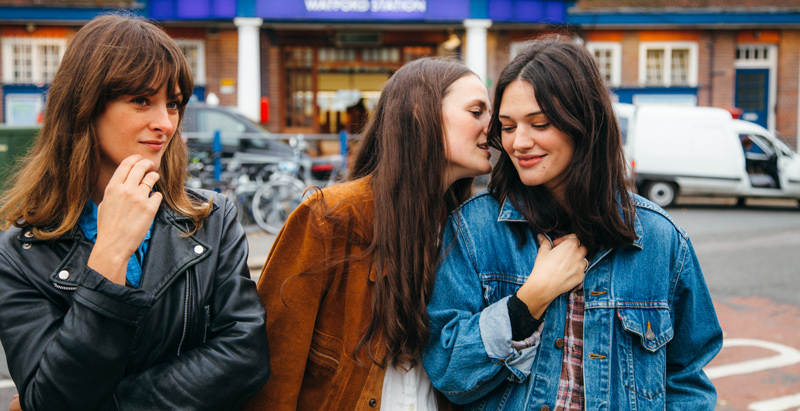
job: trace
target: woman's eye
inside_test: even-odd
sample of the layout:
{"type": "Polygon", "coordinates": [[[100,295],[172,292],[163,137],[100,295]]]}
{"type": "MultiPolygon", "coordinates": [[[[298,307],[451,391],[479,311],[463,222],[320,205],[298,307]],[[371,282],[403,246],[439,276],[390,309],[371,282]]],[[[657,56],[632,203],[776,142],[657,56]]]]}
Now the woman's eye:
{"type": "Polygon", "coordinates": [[[505,127],[501,127],[501,131],[504,132],[511,132],[515,130],[516,126],[503,126],[505,127]]]}
{"type": "Polygon", "coordinates": [[[132,103],[142,106],[147,104],[148,102],[149,101],[145,98],[143,97],[139,97],[131,100],[132,103]]]}
{"type": "Polygon", "coordinates": [[[169,109],[178,109],[180,105],[180,102],[176,101],[166,104],[169,109]]]}
{"type": "Polygon", "coordinates": [[[538,130],[543,130],[547,129],[550,125],[550,123],[544,123],[546,124],[532,125],[532,127],[538,130]]]}
{"type": "Polygon", "coordinates": [[[483,113],[483,111],[482,110],[479,110],[475,111],[471,111],[472,115],[477,118],[480,118],[483,113]]]}

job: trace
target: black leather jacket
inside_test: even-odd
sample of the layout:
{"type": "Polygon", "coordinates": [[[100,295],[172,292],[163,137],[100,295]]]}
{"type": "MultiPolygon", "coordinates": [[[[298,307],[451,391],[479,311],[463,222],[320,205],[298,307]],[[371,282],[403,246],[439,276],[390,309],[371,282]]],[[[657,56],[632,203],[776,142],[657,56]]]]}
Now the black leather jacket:
{"type": "Polygon", "coordinates": [[[163,207],[156,215],[139,289],[112,283],[86,265],[93,245],[77,228],[69,235],[50,241],[37,240],[28,229],[11,228],[0,236],[0,339],[6,352],[11,375],[19,390],[23,410],[204,410],[235,409],[238,403],[258,390],[269,376],[269,358],[263,305],[249,274],[247,263],[248,247],[243,229],[236,219],[236,209],[223,195],[215,195],[214,210],[195,235],[185,236],[190,220],[163,207]]]}

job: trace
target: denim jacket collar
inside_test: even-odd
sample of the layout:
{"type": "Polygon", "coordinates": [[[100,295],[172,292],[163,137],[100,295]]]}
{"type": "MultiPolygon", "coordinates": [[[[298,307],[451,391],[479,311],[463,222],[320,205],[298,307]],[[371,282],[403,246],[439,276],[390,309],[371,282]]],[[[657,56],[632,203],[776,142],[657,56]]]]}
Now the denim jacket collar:
{"type": "MultiPolygon", "coordinates": [[[[506,198],[503,202],[500,208],[497,220],[499,222],[522,222],[527,223],[528,221],[526,217],[519,211],[514,206],[510,199],[506,198]]],[[[638,238],[634,241],[633,245],[639,249],[643,249],[642,242],[644,235],[643,226],[640,221],[638,215],[634,214],[634,230],[638,238]]],[[[619,213],[623,213],[621,209],[619,213]]]]}

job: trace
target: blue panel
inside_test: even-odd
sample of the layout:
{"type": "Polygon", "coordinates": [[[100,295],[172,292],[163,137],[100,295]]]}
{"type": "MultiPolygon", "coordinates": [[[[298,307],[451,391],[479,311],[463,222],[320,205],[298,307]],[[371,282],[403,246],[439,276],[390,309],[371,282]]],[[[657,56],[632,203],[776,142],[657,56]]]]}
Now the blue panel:
{"type": "MultiPolygon", "coordinates": [[[[47,7],[6,7],[0,6],[0,21],[32,20],[45,21],[51,20],[58,21],[88,21],[102,14],[115,11],[119,9],[92,8],[47,7]]],[[[134,13],[141,14],[139,10],[128,10],[134,13]]]]}
{"type": "Polygon", "coordinates": [[[624,103],[634,104],[634,98],[637,96],[664,96],[665,100],[670,96],[693,96],[696,103],[697,93],[697,87],[637,87],[635,88],[614,88],[611,90],[613,94],[617,96],[619,102],[624,103]]]}
{"type": "Polygon", "coordinates": [[[256,17],[256,0],[216,0],[215,4],[219,6],[217,17],[226,13],[231,13],[238,17],[256,17]]]}
{"type": "Polygon", "coordinates": [[[211,0],[194,0],[188,1],[184,0],[182,1],[178,0],[178,19],[202,19],[212,17],[210,5],[211,0]]]}
{"type": "Polygon", "coordinates": [[[504,21],[511,21],[512,17],[512,0],[489,0],[489,18],[495,21],[501,22],[504,21]]]}
{"type": "Polygon", "coordinates": [[[517,0],[514,8],[517,21],[534,22],[542,21],[544,16],[544,2],[532,0],[517,0]]]}
{"type": "Polygon", "coordinates": [[[530,23],[540,23],[544,22],[553,23],[563,23],[566,19],[566,2],[558,0],[488,0],[489,15],[492,20],[499,23],[507,22],[530,23]]]}
{"type": "Polygon", "coordinates": [[[149,2],[150,12],[150,17],[156,20],[175,20],[177,15],[175,8],[176,8],[176,3],[172,0],[152,0],[149,2]]]}
{"type": "Polygon", "coordinates": [[[488,5],[488,0],[470,0],[470,18],[475,19],[485,19],[490,18],[489,15],[490,11],[488,5]]]}
{"type": "Polygon", "coordinates": [[[705,13],[699,12],[693,13],[689,12],[683,13],[647,12],[639,13],[572,13],[567,16],[567,23],[575,25],[588,26],[621,25],[653,25],[657,26],[672,25],[724,24],[752,24],[762,26],[780,24],[800,24],[800,12],[794,11],[783,11],[778,13],[755,12],[747,13],[705,13]]]}

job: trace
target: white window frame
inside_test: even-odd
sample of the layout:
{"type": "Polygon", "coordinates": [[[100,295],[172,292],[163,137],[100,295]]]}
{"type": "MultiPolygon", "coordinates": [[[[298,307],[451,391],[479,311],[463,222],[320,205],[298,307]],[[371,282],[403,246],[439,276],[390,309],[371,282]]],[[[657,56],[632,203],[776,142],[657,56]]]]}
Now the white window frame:
{"type": "Polygon", "coordinates": [[[611,50],[611,78],[609,86],[617,87],[621,85],[622,48],[622,44],[618,42],[604,42],[587,42],[586,45],[587,50],[594,56],[595,51],[611,50]]]}
{"type": "Polygon", "coordinates": [[[698,79],[698,68],[699,64],[698,47],[698,42],[641,42],[639,50],[639,82],[641,86],[648,87],[697,87],[698,79]],[[688,84],[672,85],[672,49],[689,49],[688,84]],[[646,75],[647,73],[647,52],[652,49],[655,50],[664,50],[664,65],[662,75],[664,79],[663,83],[657,84],[647,83],[646,75]]]}
{"type": "Polygon", "coordinates": [[[66,39],[52,38],[26,37],[5,37],[0,40],[2,44],[2,69],[3,71],[2,82],[6,84],[45,84],[43,57],[40,52],[40,46],[56,46],[58,49],[58,58],[59,64],[62,59],[66,49],[67,43],[66,39]],[[14,77],[14,52],[13,47],[16,46],[31,46],[31,64],[32,76],[30,81],[20,81],[14,77]]]}
{"type": "Polygon", "coordinates": [[[205,86],[207,84],[206,79],[205,49],[205,41],[194,39],[175,39],[175,41],[180,47],[187,46],[192,46],[196,47],[197,53],[197,68],[191,67],[195,85],[205,86]]]}

